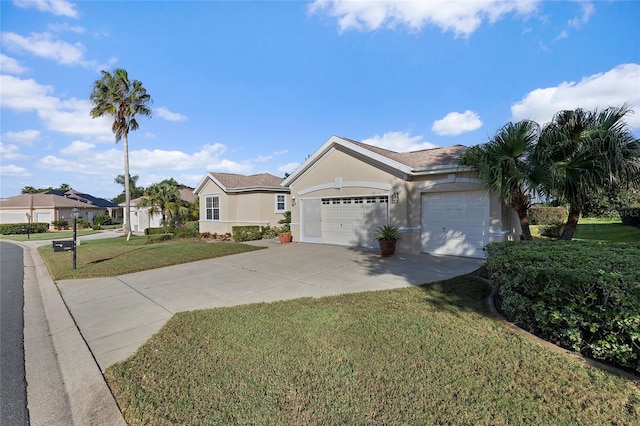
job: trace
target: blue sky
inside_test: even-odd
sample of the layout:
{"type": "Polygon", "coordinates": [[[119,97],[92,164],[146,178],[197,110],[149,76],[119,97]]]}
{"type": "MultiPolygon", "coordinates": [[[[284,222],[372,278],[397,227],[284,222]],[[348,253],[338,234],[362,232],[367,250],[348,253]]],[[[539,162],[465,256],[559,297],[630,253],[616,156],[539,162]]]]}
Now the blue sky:
{"type": "Polygon", "coordinates": [[[79,191],[111,199],[123,190],[113,179],[123,172],[122,144],[115,144],[109,121],[89,118],[91,86],[103,69],[126,68],[131,78],[141,80],[154,100],[152,119],[140,118],[140,129],[129,135],[131,171],[144,187],[168,177],[194,187],[208,171],[249,174],[267,172],[280,176],[292,171],[333,134],[400,151],[461,144],[469,146],[484,142],[504,124],[526,118],[545,123],[560,109],[608,107],[629,102],[638,112],[627,120],[636,136],[640,129],[640,1],[453,1],[441,2],[347,1],[289,2],[209,1],[133,1],[1,0],[0,163],[1,197],[17,196],[24,186],[45,187],[67,183],[79,191]]]}

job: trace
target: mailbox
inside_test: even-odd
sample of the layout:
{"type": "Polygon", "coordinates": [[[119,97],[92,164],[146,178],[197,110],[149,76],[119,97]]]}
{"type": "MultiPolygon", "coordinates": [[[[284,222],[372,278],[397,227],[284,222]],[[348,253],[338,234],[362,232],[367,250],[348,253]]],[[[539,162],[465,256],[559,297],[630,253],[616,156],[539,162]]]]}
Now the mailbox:
{"type": "Polygon", "coordinates": [[[71,239],[66,241],[53,241],[53,246],[54,252],[72,251],[74,243],[71,239]]]}

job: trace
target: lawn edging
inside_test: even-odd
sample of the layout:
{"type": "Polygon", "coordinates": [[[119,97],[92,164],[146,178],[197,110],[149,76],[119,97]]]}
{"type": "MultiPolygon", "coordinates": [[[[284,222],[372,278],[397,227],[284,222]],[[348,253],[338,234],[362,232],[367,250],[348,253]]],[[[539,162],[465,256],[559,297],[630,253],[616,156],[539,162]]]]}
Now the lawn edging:
{"type": "Polygon", "coordinates": [[[496,308],[494,298],[496,294],[497,290],[496,286],[487,278],[477,277],[481,280],[489,284],[491,291],[486,297],[485,302],[490,312],[497,320],[502,325],[528,340],[557,353],[563,354],[568,357],[575,359],[591,367],[597,368],[617,375],[628,379],[633,382],[640,391],[640,376],[627,371],[582,355],[578,353],[554,344],[535,335],[521,328],[514,323],[510,321],[499,312],[496,308]]]}

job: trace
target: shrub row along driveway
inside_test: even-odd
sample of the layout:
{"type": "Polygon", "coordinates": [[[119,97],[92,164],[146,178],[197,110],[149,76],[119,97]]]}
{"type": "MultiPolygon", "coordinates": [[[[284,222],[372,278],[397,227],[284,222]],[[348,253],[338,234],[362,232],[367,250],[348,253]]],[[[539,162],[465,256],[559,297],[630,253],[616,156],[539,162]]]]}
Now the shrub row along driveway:
{"type": "Polygon", "coordinates": [[[443,280],[471,272],[483,264],[484,260],[458,257],[419,255],[399,255],[383,258],[372,251],[333,246],[298,243],[279,245],[268,240],[257,244],[266,245],[267,249],[109,278],[102,278],[58,281],[57,285],[82,334],[102,370],[134,353],[149,337],[159,330],[174,313],[182,311],[291,299],[302,297],[318,297],[364,291],[398,288],[443,280]]]}

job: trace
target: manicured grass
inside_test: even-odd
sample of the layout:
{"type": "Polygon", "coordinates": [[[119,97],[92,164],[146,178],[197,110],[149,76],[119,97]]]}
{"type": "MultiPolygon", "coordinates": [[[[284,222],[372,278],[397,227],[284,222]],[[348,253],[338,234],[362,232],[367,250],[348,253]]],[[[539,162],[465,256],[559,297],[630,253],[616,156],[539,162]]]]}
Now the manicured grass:
{"type": "MultiPolygon", "coordinates": [[[[640,241],[640,229],[632,226],[623,225],[619,218],[614,219],[588,218],[580,218],[574,238],[578,240],[608,241],[613,242],[635,242],[640,241]]],[[[532,237],[540,239],[549,239],[540,235],[538,226],[531,226],[532,237]]]]}
{"type": "Polygon", "coordinates": [[[77,247],[76,256],[76,270],[72,269],[72,252],[54,252],[52,246],[39,247],[39,252],[46,263],[53,280],[67,279],[114,276],[185,263],[255,250],[261,248],[244,244],[223,242],[217,243],[209,243],[198,240],[179,240],[148,244],[146,236],[134,236],[128,241],[123,237],[84,241],[77,247]]]}
{"type": "Polygon", "coordinates": [[[178,313],[128,360],[106,369],[107,379],[129,425],[195,424],[331,425],[336,424],[467,424],[471,425],[608,424],[640,424],[640,395],[629,381],[583,365],[574,359],[550,351],[524,339],[502,326],[487,311],[483,303],[488,286],[468,275],[445,282],[404,289],[353,294],[317,299],[307,298],[269,304],[260,304],[178,313]]]}
{"type": "MultiPolygon", "coordinates": [[[[39,233],[23,234],[1,235],[0,239],[15,241],[35,241],[50,240],[67,239],[73,237],[73,230],[67,230],[65,231],[56,231],[39,233]]],[[[88,230],[77,230],[77,236],[84,236],[94,234],[100,231],[88,230]]]]}

